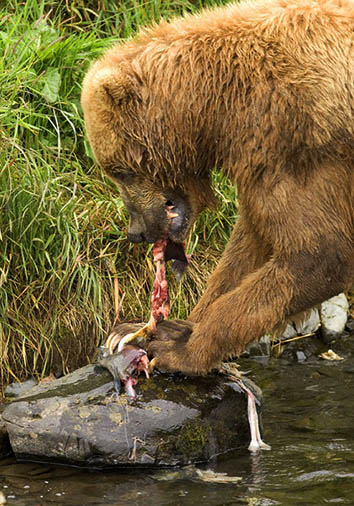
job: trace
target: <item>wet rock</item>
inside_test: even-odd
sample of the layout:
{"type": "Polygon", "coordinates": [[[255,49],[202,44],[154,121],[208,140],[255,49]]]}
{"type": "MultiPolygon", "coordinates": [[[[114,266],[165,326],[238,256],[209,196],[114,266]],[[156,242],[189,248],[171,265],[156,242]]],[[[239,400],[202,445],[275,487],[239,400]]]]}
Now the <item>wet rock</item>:
{"type": "Polygon", "coordinates": [[[307,337],[302,339],[297,340],[280,345],[279,356],[281,356],[281,359],[290,362],[297,362],[301,363],[306,361],[311,357],[317,356],[324,351],[323,344],[318,338],[313,337],[311,338],[307,337]]]}
{"type": "MultiPolygon", "coordinates": [[[[181,465],[205,461],[218,454],[239,448],[247,448],[249,441],[249,429],[247,415],[247,397],[236,383],[220,375],[209,375],[205,377],[186,377],[182,375],[169,375],[156,373],[148,380],[141,378],[136,388],[137,398],[130,402],[125,394],[118,397],[113,390],[112,378],[106,369],[93,365],[89,365],[65,377],[47,384],[37,386],[7,406],[3,413],[12,448],[17,458],[35,461],[57,462],[99,468],[119,466],[154,466],[181,465]]],[[[259,398],[260,390],[245,377],[244,381],[259,398]]]]}
{"type": "Polygon", "coordinates": [[[347,320],[349,305],[346,297],[343,293],[334,297],[321,304],[320,317],[321,315],[321,332],[325,341],[328,342],[343,333],[347,320]]]}

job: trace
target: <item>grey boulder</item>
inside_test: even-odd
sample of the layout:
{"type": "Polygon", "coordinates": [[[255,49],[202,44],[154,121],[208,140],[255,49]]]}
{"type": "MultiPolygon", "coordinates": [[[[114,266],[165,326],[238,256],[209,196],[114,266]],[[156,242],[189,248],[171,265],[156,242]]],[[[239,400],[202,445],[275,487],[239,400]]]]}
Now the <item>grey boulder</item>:
{"type": "MultiPolygon", "coordinates": [[[[54,462],[96,468],[103,468],[119,466],[163,466],[182,465],[206,461],[215,456],[234,449],[247,448],[249,441],[249,428],[247,414],[247,396],[236,383],[224,376],[216,374],[203,377],[189,377],[156,373],[149,380],[140,377],[136,387],[137,397],[131,402],[125,394],[119,396],[113,391],[111,374],[100,366],[89,365],[60,379],[33,388],[7,406],[2,416],[7,429],[12,449],[16,457],[23,460],[54,462]]],[[[257,396],[259,409],[260,390],[249,380],[244,377],[244,382],[257,396]]]]}

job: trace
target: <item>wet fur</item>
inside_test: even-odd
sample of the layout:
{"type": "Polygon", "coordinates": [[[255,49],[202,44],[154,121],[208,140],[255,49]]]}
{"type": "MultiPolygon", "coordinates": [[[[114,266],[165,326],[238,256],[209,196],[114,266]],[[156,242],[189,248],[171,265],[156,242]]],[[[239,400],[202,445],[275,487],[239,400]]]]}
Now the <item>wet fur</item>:
{"type": "Polygon", "coordinates": [[[297,314],[346,289],[354,280],[354,2],[347,0],[270,0],[231,5],[157,25],[140,33],[136,38],[122,45],[116,45],[91,67],[84,81],[82,102],[88,136],[98,161],[124,192],[122,173],[128,173],[129,198],[132,206],[140,199],[139,208],[142,215],[150,204],[155,220],[151,221],[152,232],[159,229],[162,219],[156,219],[167,194],[181,193],[190,205],[188,229],[201,209],[211,202],[210,170],[217,165],[237,184],[240,203],[240,216],[219,265],[210,278],[205,293],[189,317],[194,324],[190,338],[159,346],[158,357],[164,367],[204,373],[226,357],[240,354],[251,341],[297,314]]]}

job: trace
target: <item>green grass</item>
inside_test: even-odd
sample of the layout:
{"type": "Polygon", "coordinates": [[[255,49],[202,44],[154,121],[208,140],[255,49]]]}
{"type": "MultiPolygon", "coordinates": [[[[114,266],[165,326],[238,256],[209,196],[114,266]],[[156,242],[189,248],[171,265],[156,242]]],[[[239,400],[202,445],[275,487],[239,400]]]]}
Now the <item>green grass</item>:
{"type": "MultiPolygon", "coordinates": [[[[123,318],[148,317],[149,301],[153,277],[152,264],[146,260],[146,245],[133,246],[126,241],[127,216],[116,190],[95,165],[84,131],[80,104],[80,89],[83,76],[90,62],[114,41],[132,36],[138,28],[160,18],[193,11],[204,5],[211,5],[217,2],[152,0],[42,1],[29,0],[24,2],[13,0],[0,7],[0,335],[0,375],[2,385],[29,375],[43,376],[52,371],[56,373],[66,372],[86,363],[94,358],[96,347],[104,338],[114,320],[113,299],[113,281],[118,278],[121,294],[126,294],[122,310],[123,318]]],[[[220,203],[219,212],[204,214],[196,225],[188,246],[193,255],[193,261],[183,284],[172,283],[173,316],[185,317],[202,292],[207,276],[213,268],[227,240],[236,217],[234,188],[219,175],[215,173],[214,180],[220,203]]]]}

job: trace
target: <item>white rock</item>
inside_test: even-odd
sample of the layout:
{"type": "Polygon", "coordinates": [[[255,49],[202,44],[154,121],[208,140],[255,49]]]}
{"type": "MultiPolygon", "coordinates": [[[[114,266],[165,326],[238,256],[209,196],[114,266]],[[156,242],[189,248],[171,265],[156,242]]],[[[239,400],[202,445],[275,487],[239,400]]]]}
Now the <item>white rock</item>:
{"type": "Polygon", "coordinates": [[[321,330],[324,337],[330,339],[343,332],[346,324],[347,320],[349,305],[346,297],[343,293],[333,297],[325,302],[321,304],[320,315],[322,328],[321,330]]]}
{"type": "Polygon", "coordinates": [[[286,327],[282,335],[282,339],[288,339],[294,337],[298,335],[297,331],[293,323],[289,323],[286,327]]]}
{"type": "Polygon", "coordinates": [[[307,319],[302,322],[297,322],[295,325],[296,330],[298,335],[304,335],[316,332],[316,330],[320,327],[321,323],[320,320],[319,311],[315,308],[314,308],[308,313],[307,314],[307,319]]]}

